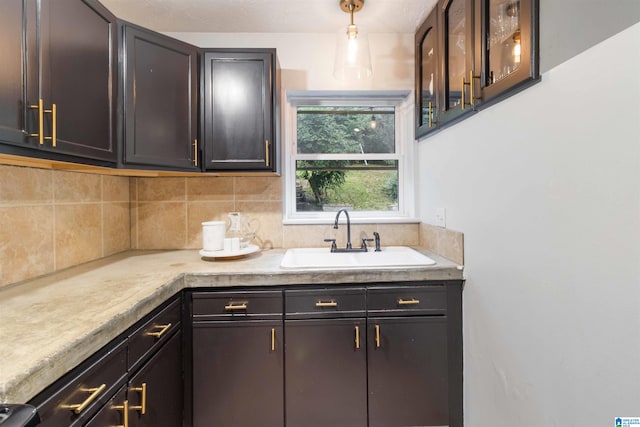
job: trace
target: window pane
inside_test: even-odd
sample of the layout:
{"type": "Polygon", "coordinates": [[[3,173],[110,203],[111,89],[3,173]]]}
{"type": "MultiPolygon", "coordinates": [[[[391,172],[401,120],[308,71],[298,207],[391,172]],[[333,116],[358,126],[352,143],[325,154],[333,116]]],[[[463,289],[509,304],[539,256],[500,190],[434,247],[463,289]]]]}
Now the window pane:
{"type": "Polygon", "coordinates": [[[394,211],[398,209],[398,162],[394,160],[359,161],[351,160],[325,160],[309,161],[297,160],[296,165],[296,211],[334,211],[343,207],[356,211],[394,211]]]}
{"type": "Polygon", "coordinates": [[[394,107],[323,107],[297,107],[297,154],[340,153],[348,154],[395,153],[395,120],[394,107]]]}

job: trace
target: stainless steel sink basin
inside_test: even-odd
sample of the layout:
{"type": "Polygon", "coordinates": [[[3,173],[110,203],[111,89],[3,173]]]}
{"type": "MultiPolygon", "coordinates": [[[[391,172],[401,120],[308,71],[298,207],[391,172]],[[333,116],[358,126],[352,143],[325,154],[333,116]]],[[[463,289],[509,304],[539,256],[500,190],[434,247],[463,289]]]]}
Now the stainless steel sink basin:
{"type": "Polygon", "coordinates": [[[307,269],[324,268],[356,269],[361,268],[406,267],[422,267],[435,264],[434,260],[408,247],[400,246],[382,247],[381,252],[376,252],[371,249],[367,252],[330,252],[330,248],[298,248],[288,249],[284,256],[280,266],[285,269],[296,269],[303,268],[307,269]]]}

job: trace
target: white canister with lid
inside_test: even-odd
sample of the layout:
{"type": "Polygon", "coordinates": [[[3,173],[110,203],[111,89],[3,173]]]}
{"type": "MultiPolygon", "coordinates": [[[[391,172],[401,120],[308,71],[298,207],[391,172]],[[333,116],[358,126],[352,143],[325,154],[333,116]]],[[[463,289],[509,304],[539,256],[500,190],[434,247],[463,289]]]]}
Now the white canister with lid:
{"type": "Polygon", "coordinates": [[[206,251],[218,251],[224,249],[224,243],[226,228],[226,221],[207,221],[202,223],[202,237],[203,249],[206,251]]]}

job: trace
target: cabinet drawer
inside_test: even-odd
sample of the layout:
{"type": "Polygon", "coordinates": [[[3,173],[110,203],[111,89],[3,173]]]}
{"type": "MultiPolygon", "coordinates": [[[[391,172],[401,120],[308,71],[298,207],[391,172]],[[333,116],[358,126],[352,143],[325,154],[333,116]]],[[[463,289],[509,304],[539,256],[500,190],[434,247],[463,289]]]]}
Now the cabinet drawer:
{"type": "Polygon", "coordinates": [[[344,289],[322,289],[285,291],[285,296],[286,318],[316,318],[339,317],[363,317],[366,312],[365,288],[348,288],[344,289]]]}
{"type": "Polygon", "coordinates": [[[192,296],[192,313],[194,321],[210,320],[259,319],[265,319],[282,318],[283,308],[282,291],[238,291],[236,292],[195,292],[192,296]]]}
{"type": "Polygon", "coordinates": [[[116,389],[123,384],[126,377],[126,360],[127,340],[122,340],[114,349],[98,357],[89,359],[69,374],[47,389],[40,395],[33,399],[31,403],[37,407],[42,421],[40,425],[44,427],[75,426],[81,425],[90,416],[112,397],[116,389]]]}
{"type": "Polygon", "coordinates": [[[170,336],[181,327],[181,299],[177,298],[165,308],[135,331],[129,338],[129,347],[128,366],[130,369],[145,359],[170,336]]]}
{"type": "Polygon", "coordinates": [[[410,314],[431,315],[446,314],[447,300],[447,294],[445,286],[435,286],[412,286],[372,288],[368,289],[367,304],[367,310],[369,315],[382,316],[387,315],[410,314]]]}

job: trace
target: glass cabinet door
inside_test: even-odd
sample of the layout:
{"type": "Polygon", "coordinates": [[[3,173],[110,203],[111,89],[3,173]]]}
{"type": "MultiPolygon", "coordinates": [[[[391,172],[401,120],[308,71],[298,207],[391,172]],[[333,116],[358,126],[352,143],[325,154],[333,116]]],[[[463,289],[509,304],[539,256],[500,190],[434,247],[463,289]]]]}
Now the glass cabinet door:
{"type": "Polygon", "coordinates": [[[442,101],[440,107],[440,124],[453,120],[466,112],[472,112],[471,102],[468,96],[469,76],[473,63],[473,40],[472,36],[473,24],[473,3],[469,0],[448,0],[441,2],[440,6],[441,19],[440,23],[441,27],[443,56],[442,101]]]}
{"type": "Polygon", "coordinates": [[[479,97],[485,103],[508,92],[513,93],[513,89],[539,77],[537,54],[537,0],[477,0],[476,27],[477,48],[482,54],[477,56],[476,68],[479,72],[480,92],[479,97]]]}
{"type": "Polygon", "coordinates": [[[416,63],[415,76],[416,97],[415,101],[416,111],[416,139],[436,129],[438,120],[437,113],[438,106],[436,95],[438,88],[438,68],[439,60],[438,55],[437,14],[434,10],[428,17],[416,33],[415,44],[416,63]]]}

